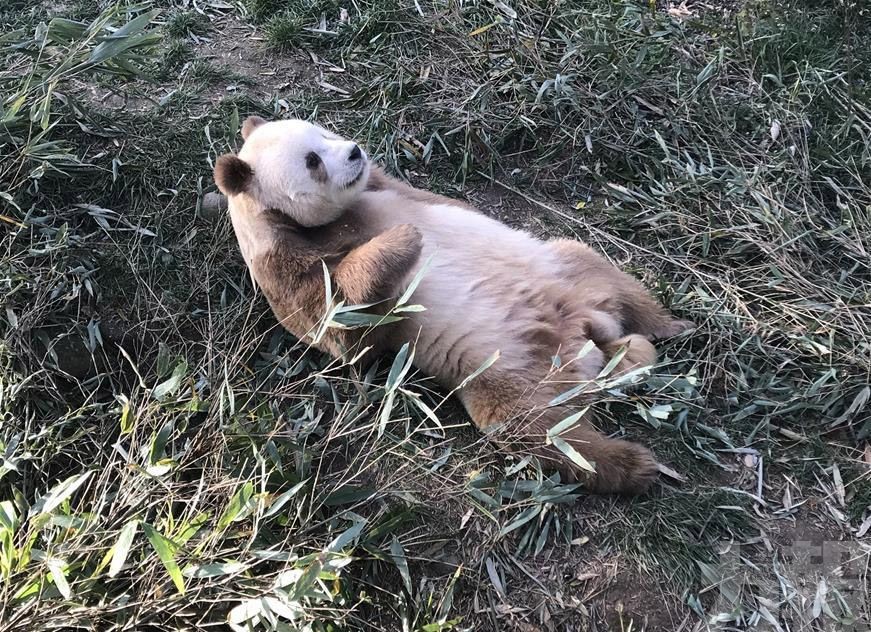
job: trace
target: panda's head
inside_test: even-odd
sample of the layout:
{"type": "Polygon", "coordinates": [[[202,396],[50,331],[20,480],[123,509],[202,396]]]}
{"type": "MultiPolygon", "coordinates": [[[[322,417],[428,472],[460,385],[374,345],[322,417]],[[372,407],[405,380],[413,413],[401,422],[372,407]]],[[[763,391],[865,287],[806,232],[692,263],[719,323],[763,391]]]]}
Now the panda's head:
{"type": "Polygon", "coordinates": [[[335,221],[366,187],[370,169],[368,156],[356,143],[344,139],[314,124],[301,120],[287,120],[267,122],[257,116],[246,119],[242,129],[244,144],[238,155],[229,154],[221,156],[216,163],[214,175],[218,188],[230,199],[231,207],[237,195],[246,199],[248,207],[260,210],[271,209],[280,210],[302,226],[309,227],[323,225],[335,221]]]}

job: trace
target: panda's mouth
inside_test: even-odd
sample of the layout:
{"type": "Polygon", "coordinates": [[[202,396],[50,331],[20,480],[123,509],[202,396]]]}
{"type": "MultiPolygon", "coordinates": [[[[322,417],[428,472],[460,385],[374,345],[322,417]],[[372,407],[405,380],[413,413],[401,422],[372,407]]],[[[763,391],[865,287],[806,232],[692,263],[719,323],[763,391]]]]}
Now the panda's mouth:
{"type": "Polygon", "coordinates": [[[361,166],[360,170],[356,176],[351,180],[344,185],[344,188],[351,188],[360,181],[366,171],[365,166],[361,166]]]}

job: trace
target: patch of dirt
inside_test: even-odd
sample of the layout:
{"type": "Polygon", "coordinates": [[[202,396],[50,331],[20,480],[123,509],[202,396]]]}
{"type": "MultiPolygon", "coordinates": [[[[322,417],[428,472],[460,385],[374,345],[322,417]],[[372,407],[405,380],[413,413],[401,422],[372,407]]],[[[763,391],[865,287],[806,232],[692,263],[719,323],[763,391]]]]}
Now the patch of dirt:
{"type": "Polygon", "coordinates": [[[466,195],[470,203],[487,215],[517,229],[529,231],[538,236],[544,236],[543,226],[538,216],[546,211],[534,208],[532,204],[519,195],[499,186],[487,186],[489,187],[473,188],[467,190],[466,195]]]}
{"type": "Polygon", "coordinates": [[[73,94],[75,98],[104,110],[121,110],[134,113],[143,113],[153,108],[158,104],[161,97],[168,93],[168,90],[156,89],[152,86],[143,82],[134,83],[122,89],[117,89],[111,86],[100,86],[84,81],[72,80],[71,85],[74,89],[73,94]]]}
{"type": "Polygon", "coordinates": [[[678,601],[677,597],[666,592],[664,586],[655,582],[651,578],[641,576],[628,568],[624,568],[593,604],[593,630],[634,630],[638,632],[670,631],[679,629],[682,621],[686,618],[686,608],[678,601]]]}
{"type": "Polygon", "coordinates": [[[871,629],[871,603],[868,599],[867,570],[870,559],[868,548],[851,539],[851,534],[844,533],[827,512],[812,508],[812,499],[789,521],[784,519],[766,522],[767,532],[757,540],[745,544],[733,543],[725,549],[716,572],[722,580],[705,595],[709,612],[727,612],[733,609],[732,599],[737,598],[746,606],[767,600],[770,611],[787,630],[837,630],[847,632],[865,632],[871,629]],[[818,605],[822,610],[822,616],[813,612],[818,605]],[[837,625],[832,617],[839,617],[837,625]]]}
{"type": "Polygon", "coordinates": [[[503,560],[496,567],[505,581],[502,592],[495,590],[483,561],[479,560],[480,580],[464,587],[462,599],[472,601],[459,609],[475,614],[467,623],[473,624],[473,629],[482,631],[555,632],[601,632],[613,630],[656,631],[677,631],[687,616],[686,608],[677,596],[668,593],[664,584],[653,577],[638,573],[630,561],[619,555],[602,555],[593,543],[580,538],[574,545],[554,544],[536,558],[503,560]]]}
{"type": "Polygon", "coordinates": [[[207,37],[199,38],[200,42],[195,48],[197,58],[210,61],[218,67],[227,71],[226,78],[212,83],[203,94],[204,98],[216,103],[224,96],[243,90],[238,84],[240,79],[247,80],[248,85],[244,86],[244,93],[264,99],[274,96],[296,83],[314,81],[317,73],[313,62],[302,53],[275,53],[266,48],[262,35],[255,26],[246,24],[232,17],[213,22],[214,29],[207,37]]]}
{"type": "MultiPolygon", "coordinates": [[[[208,78],[198,96],[205,105],[213,106],[226,97],[237,93],[265,101],[274,99],[295,85],[317,82],[318,70],[314,62],[302,51],[294,51],[278,53],[270,51],[257,27],[243,23],[233,16],[222,16],[211,21],[212,29],[207,35],[192,38],[193,60],[210,62],[218,73],[208,78]]],[[[172,95],[174,91],[184,88],[190,77],[193,62],[189,61],[181,69],[176,80],[156,84],[145,81],[136,81],[121,88],[76,80],[72,82],[76,98],[105,109],[144,112],[153,108],[172,95]]]]}

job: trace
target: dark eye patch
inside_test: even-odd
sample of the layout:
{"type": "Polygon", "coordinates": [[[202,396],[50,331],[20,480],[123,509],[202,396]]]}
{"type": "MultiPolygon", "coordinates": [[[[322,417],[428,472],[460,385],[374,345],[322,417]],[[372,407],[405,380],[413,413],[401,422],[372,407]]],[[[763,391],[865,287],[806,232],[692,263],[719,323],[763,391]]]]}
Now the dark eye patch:
{"type": "Polygon", "coordinates": [[[321,162],[320,158],[317,153],[313,152],[309,152],[305,157],[306,167],[310,170],[314,170],[319,166],[321,162]]]}

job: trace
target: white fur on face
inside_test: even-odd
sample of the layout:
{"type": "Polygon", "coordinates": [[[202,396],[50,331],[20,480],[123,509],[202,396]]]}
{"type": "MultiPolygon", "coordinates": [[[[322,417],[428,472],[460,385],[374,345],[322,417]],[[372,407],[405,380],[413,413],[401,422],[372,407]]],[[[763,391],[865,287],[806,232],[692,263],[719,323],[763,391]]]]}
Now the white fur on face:
{"type": "Polygon", "coordinates": [[[357,145],[318,126],[302,120],[285,120],[264,123],[253,129],[238,155],[253,168],[254,175],[252,186],[245,194],[260,207],[280,210],[303,226],[319,226],[335,221],[366,187],[370,167],[368,157],[361,149],[359,157],[355,158],[352,152],[357,145]],[[311,167],[316,159],[316,168],[311,167]]]}

